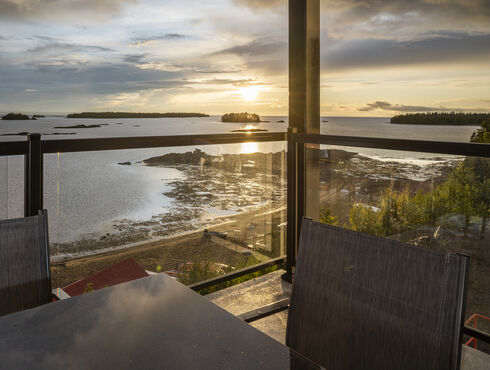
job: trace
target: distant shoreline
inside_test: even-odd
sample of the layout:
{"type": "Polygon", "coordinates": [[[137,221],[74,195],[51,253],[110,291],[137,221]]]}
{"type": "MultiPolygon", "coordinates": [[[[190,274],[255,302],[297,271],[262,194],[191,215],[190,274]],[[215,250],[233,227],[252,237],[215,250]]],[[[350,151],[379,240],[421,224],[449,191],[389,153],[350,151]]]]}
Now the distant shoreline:
{"type": "Polygon", "coordinates": [[[84,112],[80,113],[76,113],[68,114],[65,118],[80,118],[103,119],[111,119],[134,118],[198,118],[209,117],[209,115],[200,113],[143,113],[121,112],[84,112]]]}
{"type": "Polygon", "coordinates": [[[413,125],[420,126],[424,125],[429,126],[470,126],[479,127],[480,125],[481,124],[471,123],[457,123],[437,122],[428,123],[428,122],[423,123],[419,123],[411,122],[412,123],[404,122],[389,122],[390,124],[401,125],[413,125]]]}
{"type": "Polygon", "coordinates": [[[480,126],[485,121],[490,120],[490,113],[460,113],[452,112],[448,113],[444,112],[440,113],[436,111],[431,113],[411,113],[402,115],[398,115],[391,118],[390,123],[395,124],[425,125],[444,126],[480,126]]]}

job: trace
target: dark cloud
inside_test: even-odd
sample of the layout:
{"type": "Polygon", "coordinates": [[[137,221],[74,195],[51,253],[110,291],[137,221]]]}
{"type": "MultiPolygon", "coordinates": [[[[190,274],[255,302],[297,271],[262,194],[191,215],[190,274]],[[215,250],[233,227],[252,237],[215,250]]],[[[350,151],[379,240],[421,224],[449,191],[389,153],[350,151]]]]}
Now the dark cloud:
{"type": "Polygon", "coordinates": [[[188,36],[183,34],[175,33],[165,33],[167,34],[156,35],[147,37],[137,38],[133,40],[135,41],[130,44],[133,46],[143,46],[157,41],[166,40],[176,40],[188,38],[188,36]]]}
{"type": "Polygon", "coordinates": [[[186,38],[187,36],[182,34],[174,33],[168,33],[162,36],[163,39],[177,39],[186,38]]]}
{"type": "Polygon", "coordinates": [[[255,71],[272,76],[283,75],[287,73],[287,59],[288,54],[286,41],[265,37],[260,37],[248,43],[234,46],[214,52],[209,56],[223,56],[234,55],[240,57],[241,62],[235,66],[239,70],[255,71]]]}
{"type": "Polygon", "coordinates": [[[420,40],[400,42],[395,40],[386,40],[372,39],[354,40],[339,42],[333,42],[322,50],[322,65],[324,72],[357,68],[377,68],[401,65],[409,65],[439,63],[469,62],[486,61],[490,56],[490,34],[482,35],[458,34],[447,34],[420,40]]]}
{"type": "Polygon", "coordinates": [[[60,20],[62,18],[76,19],[88,15],[92,16],[87,20],[94,19],[105,19],[112,14],[119,12],[123,5],[127,3],[134,3],[138,0],[72,0],[68,1],[64,0],[39,0],[35,1],[29,0],[0,0],[0,18],[13,21],[21,19],[35,19],[44,18],[60,20]]]}
{"type": "Polygon", "coordinates": [[[9,66],[0,69],[0,79],[2,83],[0,87],[0,96],[7,96],[9,91],[20,91],[35,86],[39,91],[50,92],[55,96],[59,96],[69,90],[74,94],[81,92],[97,95],[124,93],[158,89],[169,89],[186,85],[182,73],[156,70],[143,70],[126,63],[116,64],[95,65],[75,64],[60,60],[56,62],[36,65],[9,66]]]}
{"type": "Polygon", "coordinates": [[[143,58],[144,59],[150,54],[145,53],[143,54],[138,54],[126,55],[123,57],[123,61],[133,64],[139,64],[143,62],[143,58]]]}
{"type": "Polygon", "coordinates": [[[109,52],[114,50],[109,48],[95,45],[87,45],[71,43],[61,42],[48,42],[30,49],[27,51],[34,53],[42,53],[58,51],[65,52],[109,52]]]}
{"type": "Polygon", "coordinates": [[[357,109],[364,112],[378,110],[390,111],[399,112],[440,112],[453,111],[458,109],[453,108],[441,107],[417,106],[402,105],[394,104],[384,101],[377,101],[373,103],[369,103],[364,107],[357,109]]]}
{"type": "MultiPolygon", "coordinates": [[[[373,0],[366,1],[352,0],[321,0],[321,14],[323,18],[322,28],[327,30],[328,35],[338,38],[345,38],[358,37],[363,34],[384,38],[391,33],[400,31],[403,35],[408,28],[413,33],[424,32],[428,30],[456,30],[474,31],[490,30],[490,5],[489,0],[373,0]]],[[[287,6],[288,0],[232,0],[235,4],[257,10],[273,10],[287,6]]]]}
{"type": "Polygon", "coordinates": [[[213,53],[213,55],[232,55],[230,54],[241,56],[253,56],[255,57],[263,55],[270,55],[282,51],[286,52],[287,48],[287,45],[285,41],[280,41],[274,40],[267,38],[258,38],[248,43],[227,48],[213,53]]]}

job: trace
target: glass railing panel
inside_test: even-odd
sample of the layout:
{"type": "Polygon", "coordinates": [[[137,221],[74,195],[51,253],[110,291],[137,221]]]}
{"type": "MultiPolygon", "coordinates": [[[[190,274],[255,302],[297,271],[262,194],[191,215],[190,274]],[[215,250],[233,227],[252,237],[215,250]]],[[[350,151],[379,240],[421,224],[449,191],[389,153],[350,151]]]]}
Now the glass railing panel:
{"type": "Polygon", "coordinates": [[[24,213],[24,156],[4,156],[0,158],[0,219],[5,219],[23,217],[24,213]]]}
{"type": "Polygon", "coordinates": [[[64,287],[73,282],[82,279],[132,257],[148,273],[166,272],[187,284],[194,283],[266,261],[285,254],[286,232],[286,169],[285,142],[272,142],[116,151],[51,154],[45,156],[44,201],[49,213],[53,287],[64,287]]]}
{"type": "Polygon", "coordinates": [[[490,158],[470,157],[347,147],[322,146],[315,153],[318,162],[312,161],[307,169],[310,180],[309,193],[312,198],[307,205],[307,215],[317,220],[342,227],[393,239],[422,247],[454,253],[463,253],[470,256],[470,271],[466,318],[476,313],[490,318],[490,292],[488,288],[490,281],[489,257],[490,223],[489,217],[490,201],[490,158]],[[314,185],[316,173],[318,177],[314,185]]]}

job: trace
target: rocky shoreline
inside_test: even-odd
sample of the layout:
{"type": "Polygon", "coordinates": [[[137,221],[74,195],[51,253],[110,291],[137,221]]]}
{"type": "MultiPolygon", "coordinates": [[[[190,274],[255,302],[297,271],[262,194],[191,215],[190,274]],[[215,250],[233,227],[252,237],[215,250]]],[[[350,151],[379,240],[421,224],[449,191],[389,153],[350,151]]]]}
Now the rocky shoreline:
{"type": "MultiPolygon", "coordinates": [[[[263,250],[260,255],[277,256],[280,249],[276,244],[285,237],[286,177],[286,152],[265,153],[210,155],[196,148],[193,152],[167,154],[146,159],[138,163],[123,162],[119,165],[139,165],[176,168],[186,176],[167,184],[171,188],[162,194],[173,200],[172,207],[168,212],[156,215],[147,221],[119,220],[112,223],[112,230],[104,235],[94,236],[72,242],[51,245],[51,254],[59,272],[65,274],[60,283],[82,277],[75,269],[69,274],[64,267],[81,260],[98,268],[105,266],[101,261],[114,261],[123,256],[139,254],[143,249],[149,259],[142,262],[147,268],[156,270],[148,261],[154,261],[147,247],[152,244],[154,252],[165,257],[159,263],[172,268],[189,258],[187,244],[178,242],[182,239],[197,245],[206,228],[234,235],[236,240],[248,240],[260,235],[261,241],[254,246],[263,250]],[[169,245],[173,245],[172,255],[162,251],[169,245]],[[275,247],[268,251],[275,242],[275,247]],[[100,257],[108,255],[112,258],[100,257]]],[[[350,208],[354,202],[363,202],[374,204],[385,188],[392,185],[399,188],[410,186],[414,191],[426,189],[434,179],[444,178],[458,162],[437,161],[431,166],[423,167],[417,164],[405,164],[369,158],[353,152],[333,149],[320,151],[320,196],[321,207],[328,206],[339,220],[339,225],[347,224],[350,208]]],[[[234,255],[228,251],[224,255],[234,255]]]]}
{"type": "MultiPolygon", "coordinates": [[[[261,212],[265,209],[277,209],[284,207],[287,187],[286,180],[286,152],[266,153],[211,155],[197,149],[192,152],[167,154],[142,160],[143,165],[175,168],[185,174],[184,178],[169,182],[170,189],[162,194],[174,201],[170,211],[156,215],[145,221],[136,221],[125,219],[112,222],[111,231],[102,235],[65,243],[59,243],[52,247],[53,258],[64,259],[110,250],[120,249],[142,242],[148,242],[190,232],[219,224],[252,212],[261,212]]],[[[329,206],[342,225],[347,222],[350,208],[354,202],[360,202],[374,204],[388,186],[394,186],[395,190],[407,187],[414,191],[425,190],[439,179],[445,178],[458,162],[454,161],[436,161],[430,166],[422,167],[416,164],[403,164],[369,158],[353,152],[333,149],[320,151],[320,182],[321,206],[329,206]]],[[[120,162],[120,166],[131,166],[136,164],[129,162],[120,162]]]]}

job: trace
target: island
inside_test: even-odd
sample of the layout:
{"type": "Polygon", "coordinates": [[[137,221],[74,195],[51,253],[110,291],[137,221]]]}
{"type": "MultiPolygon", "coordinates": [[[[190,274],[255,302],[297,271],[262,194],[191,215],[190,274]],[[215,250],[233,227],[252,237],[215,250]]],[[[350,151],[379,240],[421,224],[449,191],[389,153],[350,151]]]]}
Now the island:
{"type": "Polygon", "coordinates": [[[249,129],[245,128],[246,129],[241,129],[233,130],[230,132],[237,133],[249,133],[262,132],[266,132],[270,131],[266,129],[250,128],[249,129]]]}
{"type": "Polygon", "coordinates": [[[490,113],[473,113],[451,112],[429,112],[425,113],[412,113],[400,115],[392,117],[390,122],[394,124],[430,125],[444,125],[479,126],[484,121],[490,120],[490,113]]]}
{"type": "Polygon", "coordinates": [[[251,113],[243,112],[241,113],[231,113],[225,114],[221,117],[221,121],[223,122],[232,123],[258,123],[262,122],[259,115],[251,113]]]}
{"type": "Polygon", "coordinates": [[[200,113],[144,113],[122,112],[84,112],[80,113],[67,114],[67,118],[80,118],[103,119],[116,119],[127,118],[196,118],[209,117],[209,115],[200,113]]]}
{"type": "Polygon", "coordinates": [[[2,117],[2,120],[30,120],[29,116],[21,113],[8,113],[2,117]]]}
{"type": "Polygon", "coordinates": [[[83,129],[94,128],[98,128],[102,127],[101,125],[97,124],[88,125],[82,124],[76,124],[78,125],[70,126],[56,126],[52,128],[57,129],[83,129]]]}

